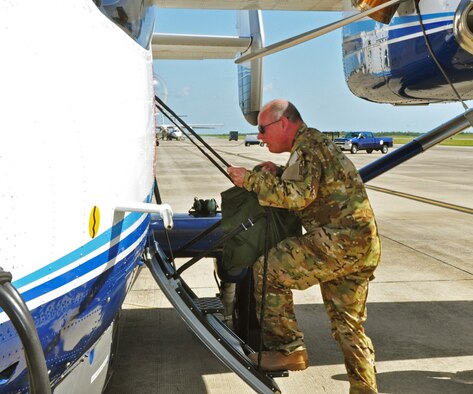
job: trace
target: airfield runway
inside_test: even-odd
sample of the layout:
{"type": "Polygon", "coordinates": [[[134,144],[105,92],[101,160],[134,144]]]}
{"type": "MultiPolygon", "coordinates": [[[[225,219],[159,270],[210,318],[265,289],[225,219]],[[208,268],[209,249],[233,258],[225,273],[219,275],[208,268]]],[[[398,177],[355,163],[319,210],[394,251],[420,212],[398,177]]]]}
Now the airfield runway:
{"type": "MultiPolygon", "coordinates": [[[[366,331],[373,341],[376,350],[379,393],[411,393],[473,393],[473,147],[435,147],[368,183],[368,191],[376,216],[383,247],[381,263],[370,286],[366,331]]],[[[146,268],[142,272],[125,301],[120,324],[120,337],[115,366],[115,371],[106,393],[184,393],[201,394],[253,393],[252,389],[235,374],[228,370],[197,338],[180,318],[152,279],[146,268]]],[[[310,358],[310,368],[301,372],[291,372],[289,377],[276,379],[283,394],[313,393],[347,394],[349,389],[341,352],[330,334],[329,322],[324,311],[318,285],[305,291],[295,292],[296,314],[305,335],[310,358]]],[[[170,204],[175,212],[188,212],[195,197],[220,201],[220,193],[233,185],[188,141],[160,141],[157,162],[157,176],[163,201],[170,204]]],[[[241,142],[207,137],[208,142],[230,163],[250,167],[267,159],[284,165],[287,154],[275,155],[257,145],[246,147],[241,142]]],[[[184,273],[185,280],[199,296],[214,296],[217,291],[210,261],[202,261],[184,273]]],[[[382,156],[378,153],[359,152],[355,155],[347,154],[358,168],[382,156]]]]}

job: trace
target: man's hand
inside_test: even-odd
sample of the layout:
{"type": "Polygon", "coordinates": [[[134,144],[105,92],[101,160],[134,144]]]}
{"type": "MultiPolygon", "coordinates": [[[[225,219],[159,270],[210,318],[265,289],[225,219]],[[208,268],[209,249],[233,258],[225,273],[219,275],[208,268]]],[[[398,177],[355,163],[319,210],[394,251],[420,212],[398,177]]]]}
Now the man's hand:
{"type": "Polygon", "coordinates": [[[230,165],[231,166],[227,168],[227,170],[233,183],[238,187],[243,187],[244,175],[245,177],[246,169],[243,167],[237,167],[230,165]]]}
{"type": "Polygon", "coordinates": [[[262,167],[261,171],[264,172],[268,172],[272,174],[270,175],[276,176],[278,169],[277,165],[272,162],[268,161],[266,162],[261,163],[258,165],[262,167]]]}

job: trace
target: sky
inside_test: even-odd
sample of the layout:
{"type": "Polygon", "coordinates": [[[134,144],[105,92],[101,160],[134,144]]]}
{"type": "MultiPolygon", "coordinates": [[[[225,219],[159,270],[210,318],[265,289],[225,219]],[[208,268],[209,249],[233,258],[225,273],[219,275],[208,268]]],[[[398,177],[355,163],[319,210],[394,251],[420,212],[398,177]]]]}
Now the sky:
{"type": "MultiPolygon", "coordinates": [[[[463,112],[463,106],[458,103],[402,107],[368,102],[353,95],[347,87],[343,71],[342,54],[342,33],[338,30],[300,45],[266,57],[263,66],[263,104],[275,98],[286,98],[296,105],[308,125],[323,131],[369,130],[377,132],[396,131],[425,133],[463,112]]],[[[185,123],[224,123],[218,130],[226,133],[232,129],[244,133],[256,132],[256,128],[247,123],[240,110],[238,103],[237,68],[232,59],[222,60],[159,60],[154,62],[154,72],[165,82],[168,92],[167,103],[178,115],[185,115],[185,123]]],[[[236,11],[190,10],[159,9],[154,31],[165,33],[222,35],[236,36],[236,11]]],[[[329,12],[305,12],[263,11],[263,22],[266,46],[271,44],[330,23],[343,17],[341,13],[329,12]]],[[[472,102],[466,102],[470,108],[472,102]]]]}

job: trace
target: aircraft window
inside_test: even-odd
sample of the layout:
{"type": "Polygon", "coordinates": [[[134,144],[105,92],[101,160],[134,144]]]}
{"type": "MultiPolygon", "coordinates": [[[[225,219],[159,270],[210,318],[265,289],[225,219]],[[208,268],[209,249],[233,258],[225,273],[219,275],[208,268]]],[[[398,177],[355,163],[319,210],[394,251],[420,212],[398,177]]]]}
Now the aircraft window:
{"type": "Polygon", "coordinates": [[[153,4],[153,0],[143,0],[139,1],[133,0],[93,0],[100,10],[104,14],[113,22],[121,28],[144,48],[148,50],[152,36],[156,14],[156,8],[153,4]]]}

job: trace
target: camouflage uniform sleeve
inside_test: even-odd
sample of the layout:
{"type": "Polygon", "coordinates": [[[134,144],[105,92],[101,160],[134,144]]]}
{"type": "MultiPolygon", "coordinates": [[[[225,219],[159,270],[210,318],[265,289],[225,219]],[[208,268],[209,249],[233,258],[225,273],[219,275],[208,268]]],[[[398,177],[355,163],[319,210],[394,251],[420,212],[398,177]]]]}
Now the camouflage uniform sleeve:
{"type": "Polygon", "coordinates": [[[321,165],[320,161],[316,156],[304,154],[298,151],[292,153],[287,166],[281,176],[274,176],[266,172],[247,171],[244,178],[243,187],[249,191],[253,191],[257,194],[259,201],[262,206],[269,206],[294,210],[301,210],[308,206],[316,199],[321,173],[321,165]]]}
{"type": "Polygon", "coordinates": [[[276,175],[277,177],[281,177],[284,171],[285,167],[281,165],[278,165],[276,171],[276,175]]]}

